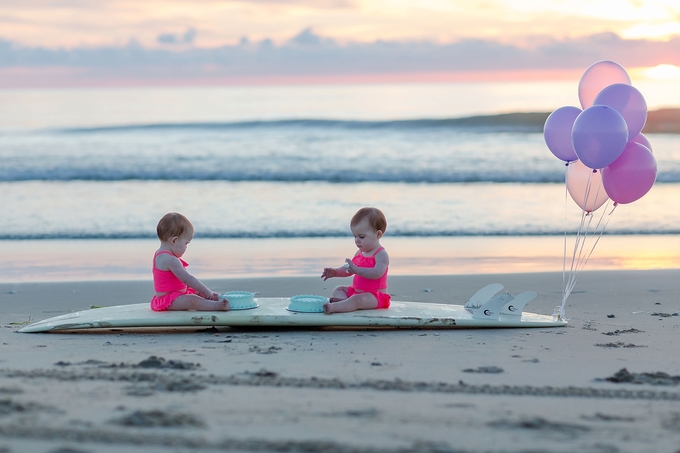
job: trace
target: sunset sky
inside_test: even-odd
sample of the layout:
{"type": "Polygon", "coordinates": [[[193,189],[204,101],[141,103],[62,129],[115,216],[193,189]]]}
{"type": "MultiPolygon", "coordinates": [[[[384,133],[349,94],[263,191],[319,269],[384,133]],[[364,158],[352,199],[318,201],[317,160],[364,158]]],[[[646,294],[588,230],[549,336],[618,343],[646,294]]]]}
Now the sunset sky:
{"type": "Polygon", "coordinates": [[[449,80],[511,78],[515,75],[552,78],[581,71],[591,63],[603,59],[613,59],[629,68],[655,68],[657,77],[678,77],[680,62],[680,2],[673,0],[498,0],[467,1],[443,0],[263,0],[239,1],[179,0],[9,0],[0,2],[0,87],[83,84],[234,83],[376,80],[449,80]]]}

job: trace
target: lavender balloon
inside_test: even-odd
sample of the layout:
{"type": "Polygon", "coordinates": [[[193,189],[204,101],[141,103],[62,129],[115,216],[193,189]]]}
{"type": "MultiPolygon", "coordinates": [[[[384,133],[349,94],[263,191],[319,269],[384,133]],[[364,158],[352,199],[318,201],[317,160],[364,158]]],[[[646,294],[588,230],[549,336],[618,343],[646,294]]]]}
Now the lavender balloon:
{"type": "Polygon", "coordinates": [[[551,152],[558,158],[566,162],[571,162],[578,159],[572,143],[571,136],[574,122],[582,110],[576,107],[566,106],[557,109],[549,115],[544,125],[544,137],[546,144],[551,152]]]}
{"type": "Polygon", "coordinates": [[[593,105],[596,97],[605,87],[616,83],[631,84],[630,78],[624,68],[617,63],[612,61],[604,60],[593,64],[585,71],[580,80],[578,88],[578,94],[581,104],[584,109],[593,105]]]}
{"type": "Polygon", "coordinates": [[[627,84],[617,83],[604,88],[597,96],[594,101],[594,104],[608,105],[618,111],[623,117],[627,124],[630,137],[634,137],[641,132],[645,124],[647,117],[647,105],[643,96],[637,89],[632,86],[627,84]]]}
{"type": "Polygon", "coordinates": [[[604,168],[616,160],[622,153],[628,141],[628,129],[624,119],[614,108],[604,105],[593,105],[582,112],[575,120],[571,136],[574,149],[579,159],[588,167],[594,169],[604,168]]]}
{"type": "Polygon", "coordinates": [[[630,142],[620,157],[610,165],[602,170],[602,181],[606,192],[613,201],[620,204],[626,204],[638,200],[650,190],[656,180],[657,172],[657,166],[655,158],[649,149],[638,143],[630,142]]]}

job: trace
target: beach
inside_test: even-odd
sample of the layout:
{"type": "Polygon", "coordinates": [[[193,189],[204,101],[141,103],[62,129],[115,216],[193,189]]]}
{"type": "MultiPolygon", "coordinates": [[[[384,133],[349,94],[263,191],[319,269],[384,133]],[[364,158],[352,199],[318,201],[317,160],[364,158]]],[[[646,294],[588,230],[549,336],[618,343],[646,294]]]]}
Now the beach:
{"type": "MultiPolygon", "coordinates": [[[[144,302],[151,297],[151,279],[92,281],[22,282],[0,284],[0,308],[2,312],[0,379],[0,447],[5,451],[151,452],[182,451],[306,452],[310,451],[409,452],[571,452],[677,452],[680,441],[680,418],[678,411],[680,363],[676,360],[676,341],[680,323],[677,285],[678,269],[584,271],[566,305],[567,327],[523,329],[260,329],[202,328],[106,329],[50,334],[17,334],[25,323],[91,307],[144,302]]],[[[530,290],[539,294],[524,310],[549,315],[561,301],[562,272],[527,272],[502,274],[397,275],[390,278],[390,292],[395,300],[463,304],[477,289],[498,281],[512,294],[530,290]]],[[[205,282],[216,291],[249,290],[261,297],[328,294],[337,281],[324,282],[316,276],[210,279],[205,282]]]]}
{"type": "Polygon", "coordinates": [[[616,206],[611,202],[586,216],[567,193],[565,165],[547,149],[541,128],[550,110],[578,102],[575,81],[349,85],[0,90],[0,194],[5,214],[0,219],[0,453],[31,451],[48,453],[236,451],[249,452],[510,452],[680,452],[680,364],[677,360],[679,248],[680,133],[667,125],[676,118],[674,91],[657,82],[640,86],[653,113],[646,131],[659,167],[656,184],[643,200],[616,206]],[[190,272],[216,291],[251,291],[264,298],[311,294],[328,296],[339,280],[321,281],[323,267],[339,266],[356,252],[348,220],[362,206],[377,206],[387,215],[388,227],[381,241],[390,254],[390,293],[395,301],[464,304],[479,288],[498,282],[510,293],[537,292],[524,311],[551,316],[561,303],[565,282],[576,267],[578,279],[566,303],[566,327],[502,329],[252,329],[219,327],[106,329],[44,334],[17,333],[27,323],[93,307],[146,303],[152,298],[151,259],[158,246],[154,228],[165,212],[183,212],[194,225],[195,235],[184,257],[190,272]]]}

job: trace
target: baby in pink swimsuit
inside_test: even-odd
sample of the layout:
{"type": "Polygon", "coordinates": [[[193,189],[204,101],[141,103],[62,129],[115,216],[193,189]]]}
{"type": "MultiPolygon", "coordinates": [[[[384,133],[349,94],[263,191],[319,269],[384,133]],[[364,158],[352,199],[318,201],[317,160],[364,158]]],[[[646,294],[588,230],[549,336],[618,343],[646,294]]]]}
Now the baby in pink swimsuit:
{"type": "Polygon", "coordinates": [[[381,246],[379,241],[386,229],[387,223],[384,214],[377,208],[367,207],[359,210],[351,219],[350,227],[355,239],[355,243],[359,250],[352,259],[346,259],[346,265],[338,268],[324,268],[321,278],[325,280],[330,278],[354,276],[352,286],[336,286],[328,303],[324,305],[324,313],[329,314],[336,312],[348,312],[364,309],[389,309],[391,297],[388,293],[387,279],[389,263],[389,257],[385,249],[381,246]]]}
{"type": "Polygon", "coordinates": [[[152,270],[153,274],[155,294],[151,301],[151,308],[155,311],[175,310],[226,311],[230,309],[229,303],[227,299],[222,298],[186,271],[187,263],[181,259],[193,237],[193,226],[186,217],[178,213],[168,213],[159,222],[157,226],[157,232],[161,245],[154,255],[152,270]]]}

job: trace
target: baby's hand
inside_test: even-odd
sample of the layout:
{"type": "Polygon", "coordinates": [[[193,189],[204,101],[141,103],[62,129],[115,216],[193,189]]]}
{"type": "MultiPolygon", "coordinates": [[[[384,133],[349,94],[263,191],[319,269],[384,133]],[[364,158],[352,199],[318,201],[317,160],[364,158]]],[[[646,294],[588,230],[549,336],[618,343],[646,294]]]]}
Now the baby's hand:
{"type": "Polygon", "coordinates": [[[334,268],[324,268],[321,277],[325,281],[330,278],[332,278],[336,276],[336,272],[334,268]]]}
{"type": "Polygon", "coordinates": [[[346,268],[348,272],[346,273],[356,273],[358,268],[352,261],[352,260],[348,258],[344,261],[346,261],[346,263],[344,267],[346,268]]]}
{"type": "Polygon", "coordinates": [[[209,300],[218,301],[219,299],[219,294],[218,294],[214,292],[210,292],[208,293],[204,293],[206,294],[200,293],[199,295],[204,298],[209,300]]]}

